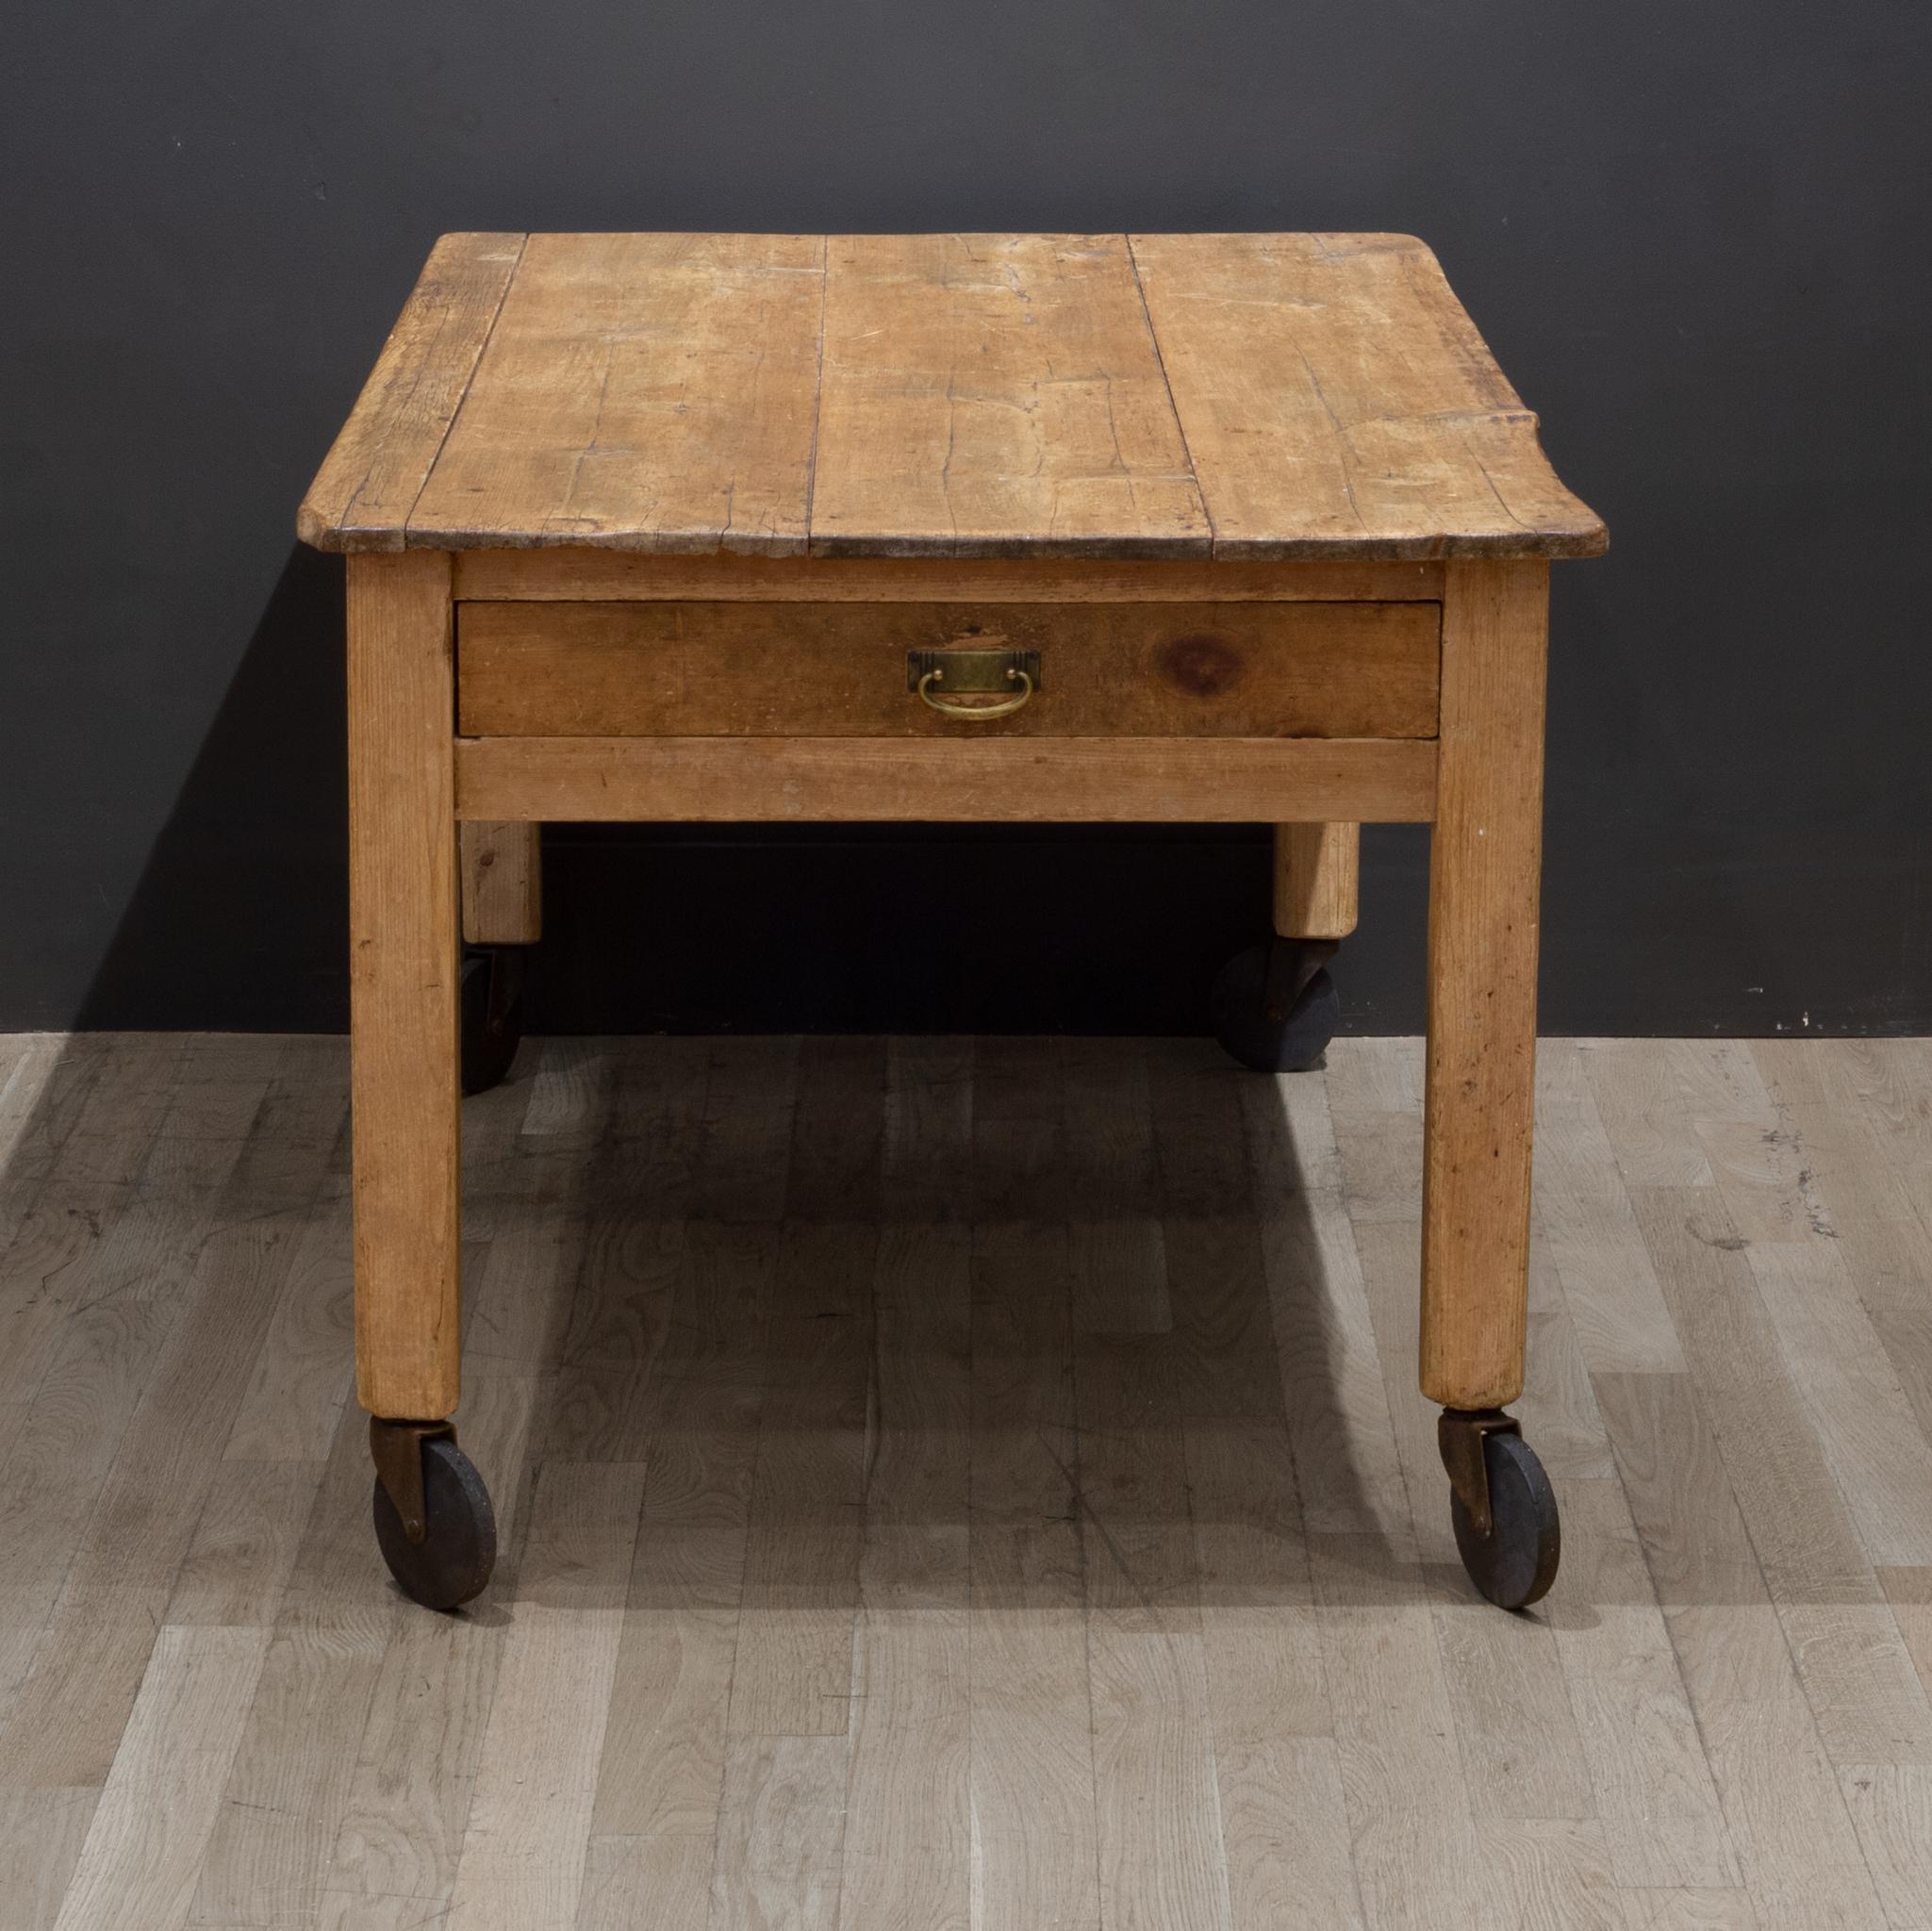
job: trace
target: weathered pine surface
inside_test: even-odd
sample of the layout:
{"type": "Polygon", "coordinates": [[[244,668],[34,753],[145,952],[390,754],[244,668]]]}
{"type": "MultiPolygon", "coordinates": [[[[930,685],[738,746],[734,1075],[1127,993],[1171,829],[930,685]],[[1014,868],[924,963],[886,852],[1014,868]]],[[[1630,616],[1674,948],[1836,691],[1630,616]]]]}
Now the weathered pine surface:
{"type": "Polygon", "coordinates": [[[1520,1619],[1473,1601],[1452,1550],[1430,1410],[1415,1395],[1420,1043],[1338,1041],[1324,1074],[1257,1080],[1199,1042],[706,1039],[548,1042],[466,1112],[466,1439],[499,1497],[504,1559],[475,1613],[445,1620],[401,1602],[372,1546],[368,1456],[349,1368],[347,1056],[339,1040],[97,1035],[0,1040],[0,1923],[9,1931],[402,1930],[695,1931],[1906,1931],[1932,1914],[1932,1042],[1544,1042],[1525,1422],[1554,1476],[1571,1535],[1556,1591],[1520,1619]]]}
{"type": "Polygon", "coordinates": [[[1205,236],[540,234],[444,236],[299,515],[303,538],[333,550],[599,548],[649,553],[906,558],[1283,559],[1588,555],[1605,547],[1602,523],[1558,482],[1539,449],[1535,422],[1492,358],[1427,246],[1408,236],[1278,234],[1205,236]]]}

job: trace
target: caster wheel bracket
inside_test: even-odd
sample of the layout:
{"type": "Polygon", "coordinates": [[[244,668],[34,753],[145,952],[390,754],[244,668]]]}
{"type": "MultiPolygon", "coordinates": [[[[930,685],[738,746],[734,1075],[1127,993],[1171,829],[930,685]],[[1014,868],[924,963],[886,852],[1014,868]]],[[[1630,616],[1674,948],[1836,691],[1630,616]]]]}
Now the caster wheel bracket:
{"type": "Polygon", "coordinates": [[[1318,971],[1329,964],[1339,950],[1339,941],[1329,939],[1299,939],[1284,942],[1278,938],[1268,949],[1267,969],[1263,986],[1263,1008],[1269,1024],[1285,1024],[1300,998],[1318,971]]]}
{"type": "Polygon", "coordinates": [[[438,1439],[455,1443],[455,1429],[449,1420],[431,1422],[401,1421],[370,1416],[370,1449],[378,1479],[394,1507],[407,1540],[413,1544],[422,1545],[428,1534],[422,1460],[425,1444],[438,1439]]]}
{"type": "Polygon", "coordinates": [[[1444,1409],[1438,1419],[1438,1447],[1453,1491],[1468,1513],[1476,1532],[1488,1537],[1494,1526],[1485,1445],[1487,1436],[1521,1433],[1517,1420],[1501,1410],[1465,1411],[1444,1409]]]}

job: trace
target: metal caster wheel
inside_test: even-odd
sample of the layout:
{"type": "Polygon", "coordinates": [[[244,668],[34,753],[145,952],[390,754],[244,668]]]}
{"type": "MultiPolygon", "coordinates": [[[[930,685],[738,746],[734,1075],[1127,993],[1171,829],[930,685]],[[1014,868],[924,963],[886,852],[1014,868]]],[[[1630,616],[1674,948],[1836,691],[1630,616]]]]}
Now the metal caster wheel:
{"type": "Polygon", "coordinates": [[[460,985],[461,1049],[461,1090],[465,1096],[478,1095],[497,1085],[506,1077],[522,1036],[523,954],[520,948],[498,946],[473,949],[465,953],[460,985]]]}
{"type": "Polygon", "coordinates": [[[1545,1595],[1557,1576],[1560,1554],[1560,1527],[1555,1494],[1541,1462],[1522,1436],[1514,1419],[1498,1411],[1445,1411],[1439,1421],[1439,1445],[1451,1480],[1451,1514],[1459,1552],[1470,1578],[1483,1596],[1505,1609],[1524,1609],[1545,1595]]]}
{"type": "Polygon", "coordinates": [[[1262,1072],[1306,1071],[1319,1065],[1339,1024],[1339,1002],[1327,966],[1336,949],[1335,942],[1277,938],[1236,954],[1218,973],[1210,999],[1211,1024],[1219,1043],[1239,1064],[1262,1072]]]}
{"type": "Polygon", "coordinates": [[[382,1555],[397,1583],[414,1601],[431,1609],[451,1610],[481,1594],[492,1573],[497,1548],[493,1508],[481,1476],[458,1447],[450,1424],[416,1424],[371,1418],[371,1443],[377,1472],[373,1494],[374,1529],[382,1555]]]}

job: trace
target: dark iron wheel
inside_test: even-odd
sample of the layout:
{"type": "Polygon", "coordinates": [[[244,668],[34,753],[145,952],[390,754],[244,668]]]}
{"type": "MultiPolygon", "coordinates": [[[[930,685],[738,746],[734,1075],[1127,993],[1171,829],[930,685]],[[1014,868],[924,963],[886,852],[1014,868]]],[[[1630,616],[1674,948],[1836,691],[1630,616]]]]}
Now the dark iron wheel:
{"type": "Polygon", "coordinates": [[[522,959],[519,948],[488,947],[471,949],[464,957],[460,987],[461,1032],[461,1089],[465,1097],[483,1093],[501,1083],[509,1071],[522,1036],[522,959]]]}
{"type": "Polygon", "coordinates": [[[1451,1512],[1457,1544],[1466,1571],[1480,1593],[1493,1603],[1509,1609],[1523,1609],[1545,1595],[1557,1575],[1560,1553],[1560,1520],[1555,1494],[1538,1457],[1519,1433],[1501,1431],[1485,1435],[1482,1444],[1493,1524],[1488,1535],[1478,1532],[1461,1497],[1451,1489],[1451,1512]]]}
{"type": "Polygon", "coordinates": [[[1334,948],[1279,938],[1239,952],[1225,965],[1215,979],[1210,999],[1211,1027],[1222,1046],[1239,1064],[1262,1072],[1307,1071],[1318,1066],[1339,1026],[1339,1000],[1324,961],[1334,948]]]}
{"type": "Polygon", "coordinates": [[[411,1543],[396,1507],[380,1478],[374,1483],[373,1512],[375,1533],[383,1557],[400,1588],[416,1602],[431,1609],[451,1610],[479,1595],[488,1582],[497,1555],[496,1528],[490,1497],[480,1474],[453,1440],[432,1438],[421,1444],[426,1531],[421,1543],[411,1543]]]}

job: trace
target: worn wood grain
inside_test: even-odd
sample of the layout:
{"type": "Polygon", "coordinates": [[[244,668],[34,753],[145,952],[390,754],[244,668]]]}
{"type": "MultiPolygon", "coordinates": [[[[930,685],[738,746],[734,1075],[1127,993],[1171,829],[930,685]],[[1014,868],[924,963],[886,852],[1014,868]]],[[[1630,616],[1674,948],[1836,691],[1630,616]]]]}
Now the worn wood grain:
{"type": "Polygon", "coordinates": [[[394,551],[404,549],[406,520],[443,447],[518,266],[526,239],[520,233],[457,233],[439,238],[351,414],[302,503],[296,527],[303,541],[328,551],[394,551]]]}
{"type": "Polygon", "coordinates": [[[1211,536],[1123,236],[952,235],[834,237],[828,249],[818,444],[812,508],[812,552],[826,555],[937,556],[1014,554],[1208,555],[1211,536]]]}
{"type": "Polygon", "coordinates": [[[1214,528],[1216,558],[1313,556],[1357,550],[1391,556],[1593,555],[1605,546],[1601,522],[1557,482],[1538,446],[1534,424],[1452,293],[1432,253],[1414,238],[1396,235],[1134,235],[1132,251],[1181,426],[1214,528]]]}
{"type": "Polygon", "coordinates": [[[1521,1389],[1527,1281],[1541,851],[1547,571],[1533,563],[1453,565],[1445,607],[1443,704],[1438,810],[1430,842],[1428,1067],[1423,1179],[1422,1387],[1431,1399],[1461,1410],[1506,1406],[1521,1389]]]}
{"type": "Polygon", "coordinates": [[[802,553],[806,541],[826,244],[819,238],[704,234],[532,235],[441,456],[408,518],[408,544],[452,550],[554,542],[677,552],[802,553]]]}
{"type": "Polygon", "coordinates": [[[397,1418],[441,1418],[454,1410],[460,1382],[459,1286],[458,893],[450,721],[454,715],[454,659],[447,557],[425,553],[353,559],[348,592],[351,989],[356,1359],[359,1399],[372,1413],[397,1418]]]}
{"type": "Polygon", "coordinates": [[[607,549],[655,554],[916,558],[1426,559],[1448,555],[1585,555],[1603,548],[1602,525],[1551,474],[1534,427],[1422,242],[1389,235],[544,235],[445,238],[304,510],[304,538],[333,548],[607,549]]]}

